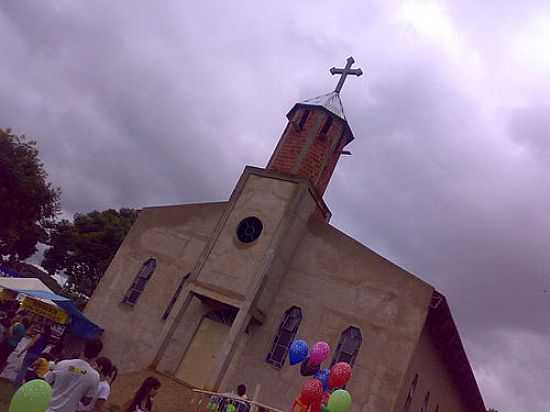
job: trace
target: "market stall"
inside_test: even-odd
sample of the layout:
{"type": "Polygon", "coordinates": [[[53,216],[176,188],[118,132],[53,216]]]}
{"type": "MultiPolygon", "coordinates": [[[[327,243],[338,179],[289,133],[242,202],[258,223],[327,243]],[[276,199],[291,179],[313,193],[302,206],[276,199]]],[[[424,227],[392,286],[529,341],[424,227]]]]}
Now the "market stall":
{"type": "MultiPolygon", "coordinates": [[[[0,277],[0,310],[9,312],[30,319],[34,328],[46,324],[50,326],[52,333],[50,345],[54,345],[62,339],[65,355],[76,356],[84,340],[99,337],[103,330],[84,316],[76,307],[70,299],[56,294],[37,278],[0,277]]],[[[8,359],[7,365],[0,377],[9,380],[13,380],[23,358],[15,356],[27,343],[31,337],[27,336],[21,341],[16,349],[8,359]]]]}
{"type": "Polygon", "coordinates": [[[0,288],[2,288],[0,295],[1,305],[12,306],[16,306],[19,311],[29,315],[35,323],[40,324],[48,323],[61,336],[67,328],[70,333],[78,338],[89,339],[100,336],[103,330],[84,316],[69,298],[62,296],[56,294],[52,291],[38,279],[34,278],[22,278],[8,277],[0,279],[0,288]]]}

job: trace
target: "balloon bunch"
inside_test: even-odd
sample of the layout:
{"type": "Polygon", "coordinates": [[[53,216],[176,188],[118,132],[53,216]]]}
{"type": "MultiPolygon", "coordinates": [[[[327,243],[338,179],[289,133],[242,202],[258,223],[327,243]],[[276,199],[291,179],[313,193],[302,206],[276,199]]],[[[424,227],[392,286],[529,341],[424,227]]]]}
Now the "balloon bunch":
{"type": "Polygon", "coordinates": [[[342,362],[336,363],[330,368],[321,368],[321,364],[330,356],[330,346],[325,342],[321,341],[314,344],[310,351],[307,343],[302,340],[294,340],[289,349],[289,359],[291,365],[301,364],[300,373],[304,376],[314,376],[303,384],[301,394],[293,401],[292,412],[347,412],[351,405],[351,393],[341,388],[351,379],[351,367],[348,363],[342,362]]]}

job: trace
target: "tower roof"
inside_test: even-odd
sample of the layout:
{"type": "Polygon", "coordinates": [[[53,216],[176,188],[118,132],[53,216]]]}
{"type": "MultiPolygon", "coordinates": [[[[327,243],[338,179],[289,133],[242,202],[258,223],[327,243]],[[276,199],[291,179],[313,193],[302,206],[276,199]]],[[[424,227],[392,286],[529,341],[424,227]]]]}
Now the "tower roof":
{"type": "Polygon", "coordinates": [[[334,91],[329,93],[312,98],[304,100],[295,104],[291,110],[287,114],[287,118],[291,120],[295,110],[301,107],[311,108],[315,108],[326,111],[344,122],[345,127],[347,131],[346,136],[346,144],[350,143],[355,138],[346,118],[341,100],[338,91],[334,91]]]}
{"type": "Polygon", "coordinates": [[[305,100],[299,103],[299,104],[311,106],[320,106],[326,109],[343,120],[347,122],[344,111],[342,103],[338,92],[333,91],[329,93],[305,100]]]}

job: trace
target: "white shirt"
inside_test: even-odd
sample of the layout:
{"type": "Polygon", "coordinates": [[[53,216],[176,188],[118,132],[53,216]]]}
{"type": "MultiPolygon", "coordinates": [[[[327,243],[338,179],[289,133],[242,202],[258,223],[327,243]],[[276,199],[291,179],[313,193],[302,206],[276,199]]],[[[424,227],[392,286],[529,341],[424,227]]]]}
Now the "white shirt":
{"type": "Polygon", "coordinates": [[[99,373],[89,365],[86,361],[79,359],[63,360],[55,365],[54,370],[46,375],[45,379],[48,383],[53,384],[53,391],[47,412],[75,412],[81,399],[85,397],[94,398],[97,394],[99,382],[99,373]]]}
{"type": "Polygon", "coordinates": [[[97,388],[96,394],[92,400],[88,405],[84,405],[81,401],[79,404],[77,411],[84,412],[93,411],[95,404],[97,400],[108,400],[110,393],[110,384],[106,381],[100,381],[97,388]]]}

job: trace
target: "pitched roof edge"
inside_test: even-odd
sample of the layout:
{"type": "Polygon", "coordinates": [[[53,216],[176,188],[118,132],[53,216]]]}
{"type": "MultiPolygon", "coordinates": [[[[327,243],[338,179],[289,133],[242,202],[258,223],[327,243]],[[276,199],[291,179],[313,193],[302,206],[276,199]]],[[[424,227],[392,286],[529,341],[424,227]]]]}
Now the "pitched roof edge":
{"type": "Polygon", "coordinates": [[[434,290],[426,322],[426,327],[434,341],[434,345],[440,353],[451,374],[453,380],[459,389],[460,394],[469,411],[474,412],[486,412],[484,402],[472,369],[466,354],[457,328],[453,318],[447,301],[444,295],[434,290]]]}

